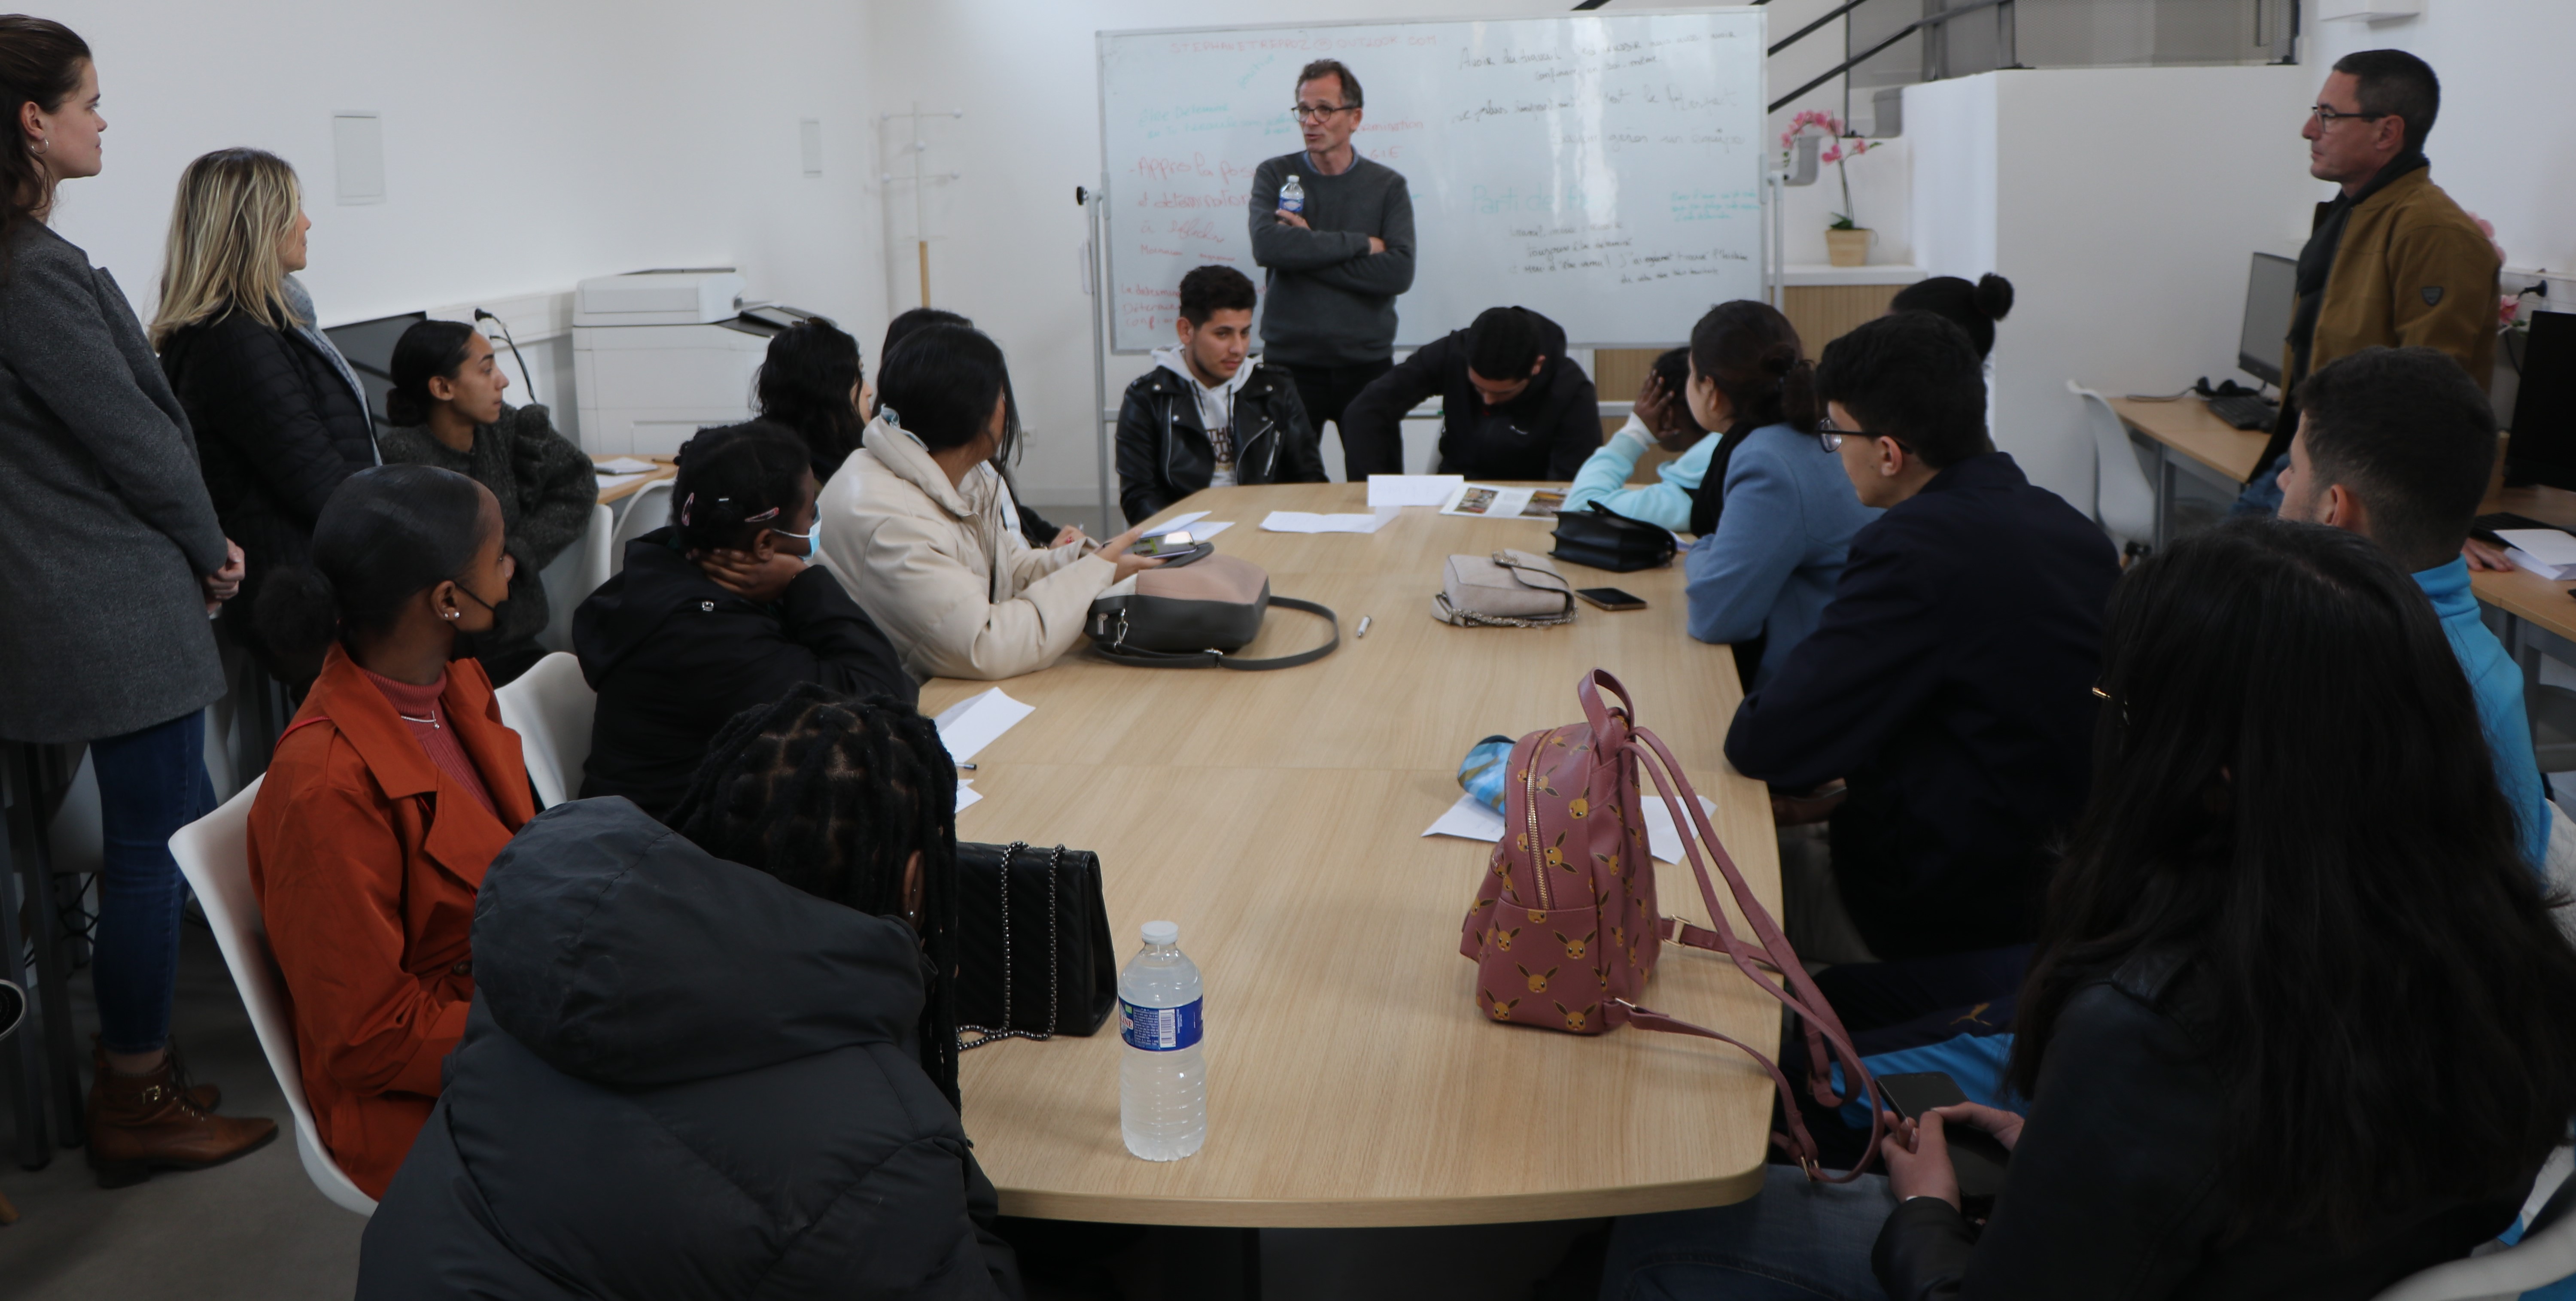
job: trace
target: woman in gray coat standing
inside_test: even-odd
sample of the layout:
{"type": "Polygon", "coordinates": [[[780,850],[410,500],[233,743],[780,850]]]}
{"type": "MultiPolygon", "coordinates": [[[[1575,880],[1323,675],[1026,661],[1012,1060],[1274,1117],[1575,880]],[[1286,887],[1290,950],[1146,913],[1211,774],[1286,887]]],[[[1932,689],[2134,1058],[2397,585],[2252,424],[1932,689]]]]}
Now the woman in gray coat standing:
{"type": "Polygon", "coordinates": [[[98,76],[85,43],[57,22],[0,15],[0,96],[14,127],[0,143],[0,482],[0,711],[0,737],[19,742],[88,743],[100,794],[105,847],[92,968],[102,1033],[89,1100],[89,1160],[98,1169],[197,1168],[227,1160],[274,1138],[274,1122],[214,1115],[212,1090],[178,1078],[168,1049],[182,885],[167,839],[214,804],[203,760],[203,709],[224,690],[209,617],[242,583],[242,554],[225,538],[203,484],[182,413],[117,282],[47,226],[57,183],[101,170],[98,76]]]}

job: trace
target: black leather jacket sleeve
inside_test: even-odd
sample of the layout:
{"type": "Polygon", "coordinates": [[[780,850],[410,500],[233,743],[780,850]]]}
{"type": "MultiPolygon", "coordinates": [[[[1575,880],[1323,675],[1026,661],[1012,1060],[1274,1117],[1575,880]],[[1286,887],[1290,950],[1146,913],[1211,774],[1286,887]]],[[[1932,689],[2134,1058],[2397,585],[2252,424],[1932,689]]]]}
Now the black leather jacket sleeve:
{"type": "Polygon", "coordinates": [[[1340,417],[1348,481],[1364,482],[1369,474],[1402,474],[1402,417],[1423,400],[1441,393],[1453,350],[1463,335],[1461,331],[1424,346],[1353,397],[1340,417]]]}
{"type": "Polygon", "coordinates": [[[1178,496],[1160,476],[1158,404],[1147,383],[1131,384],[1122,401],[1116,436],[1116,468],[1119,478],[1122,510],[1129,525],[1141,523],[1168,507],[1178,496]]]}
{"type": "Polygon", "coordinates": [[[1909,1201],[1888,1219],[1873,1250],[1873,1268],[1892,1301],[2090,1297],[2147,1299],[2179,1296],[2184,1281],[2200,1268],[2224,1228],[2219,1193],[2223,1148],[2223,1093],[2175,1021],[2129,989],[2105,980],[2078,991],[2061,1012],[2025,1128],[2012,1157],[2010,1181],[1982,1234],[1972,1237],[1958,1213],[1939,1201],[1909,1201]]]}

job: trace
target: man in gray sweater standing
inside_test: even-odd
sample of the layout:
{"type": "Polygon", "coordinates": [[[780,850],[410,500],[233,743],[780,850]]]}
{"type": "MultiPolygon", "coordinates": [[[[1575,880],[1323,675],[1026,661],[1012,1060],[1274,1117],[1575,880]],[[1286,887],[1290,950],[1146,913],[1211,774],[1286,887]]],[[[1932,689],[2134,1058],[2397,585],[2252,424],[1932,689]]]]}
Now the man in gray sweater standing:
{"type": "Polygon", "coordinates": [[[1349,140],[1363,118],[1361,87],[1346,66],[1329,58],[1306,64],[1299,76],[1295,112],[1305,150],[1264,161],[1254,173],[1249,202],[1254,261],[1269,272],[1260,330],[1266,362],[1287,369],[1316,432],[1329,419],[1339,431],[1344,405],[1389,368],[1398,321],[1393,299],[1410,288],[1414,272],[1415,239],[1409,191],[1401,173],[1357,155],[1349,140]]]}

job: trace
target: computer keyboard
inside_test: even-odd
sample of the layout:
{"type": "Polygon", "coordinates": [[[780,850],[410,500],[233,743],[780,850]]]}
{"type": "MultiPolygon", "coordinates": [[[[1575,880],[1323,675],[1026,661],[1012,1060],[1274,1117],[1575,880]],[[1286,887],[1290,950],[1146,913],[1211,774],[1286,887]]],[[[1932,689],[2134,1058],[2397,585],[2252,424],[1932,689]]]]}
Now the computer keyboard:
{"type": "Polygon", "coordinates": [[[2209,412],[2239,430],[2269,430],[2276,424],[2279,414],[2278,405],[2253,393],[2209,397],[2206,401],[2209,412]]]}

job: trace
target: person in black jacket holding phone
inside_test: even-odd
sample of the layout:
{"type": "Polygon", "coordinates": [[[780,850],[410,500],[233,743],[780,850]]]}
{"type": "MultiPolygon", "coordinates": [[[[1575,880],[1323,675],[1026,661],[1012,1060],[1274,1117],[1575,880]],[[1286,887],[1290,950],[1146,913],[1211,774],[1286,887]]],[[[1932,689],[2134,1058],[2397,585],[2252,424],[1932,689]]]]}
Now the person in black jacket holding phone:
{"type": "Polygon", "coordinates": [[[439,1298],[950,1298],[977,1301],[1021,1296],[1015,1253],[996,1233],[997,1194],[973,1155],[960,1114],[952,980],[956,965],[955,772],[931,722],[889,701],[852,702],[809,683],[725,726],[667,830],[622,799],[581,800],[541,814],[495,859],[480,888],[474,925],[477,996],[439,1101],[365,1232],[356,1295],[369,1301],[439,1298]]]}
{"type": "Polygon", "coordinates": [[[1308,422],[1294,377],[1249,355],[1257,296],[1250,278],[1229,267],[1210,265],[1191,270],[1180,282],[1175,344],[1154,351],[1155,368],[1131,383],[1122,401],[1117,437],[1117,465],[1126,522],[1138,525],[1201,488],[1258,484],[1327,481],[1315,432],[1308,422]]]}
{"type": "Polygon", "coordinates": [[[805,442],[783,427],[759,421],[699,431],[681,450],[670,525],[629,541],[622,569],[575,610],[572,641],[586,680],[598,695],[582,796],[624,795],[658,818],[677,802],[715,733],[736,713],[781,699],[799,683],[816,682],[838,694],[915,704],[919,690],[885,637],[825,568],[812,564],[816,490],[805,442]]]}
{"type": "Polygon", "coordinates": [[[1422,348],[1353,398],[1342,417],[1347,479],[1363,483],[1369,474],[1403,474],[1400,420],[1418,403],[1437,394],[1444,402],[1437,472],[1478,479],[1570,481],[1603,441],[1595,384],[1568,354],[1564,329],[1543,315],[1517,306],[1489,308],[1470,325],[1422,348]]]}
{"type": "Polygon", "coordinates": [[[1775,1164],[1761,1195],[1731,1207],[1628,1218],[1614,1231],[1604,1301],[1683,1297],[2000,1301],[2025,1298],[2366,1301],[2414,1271],[2464,1255],[2510,1226],[2576,1108],[2576,1039],[2566,1032],[2576,961],[2522,852],[2467,681],[2433,610],[2412,580],[2365,538],[2320,526],[2248,521],[2186,538],[2129,571],[2106,619],[2093,791],[2067,847],[2016,1017],[2010,1082],[2026,1113],[1967,1103],[1931,1109],[1882,1142],[1887,1172],[1836,1186],[1775,1164]],[[2011,1151],[2005,1186],[1982,1221],[1968,1217],[1949,1152],[1949,1134],[1964,1125],[1990,1133],[2011,1151]]]}
{"type": "Polygon", "coordinates": [[[161,297],[149,334],[196,438],[205,481],[226,534],[243,547],[247,568],[241,598],[220,623],[228,638],[249,650],[269,676],[296,686],[311,681],[321,665],[270,648],[248,618],[266,576],[307,562],[313,525],[333,490],[356,470],[381,463],[367,406],[353,370],[318,326],[311,301],[291,275],[307,266],[309,220],[302,211],[297,176],[284,160],[260,150],[233,147],[199,157],[182,172],[170,227],[161,297]]]}

